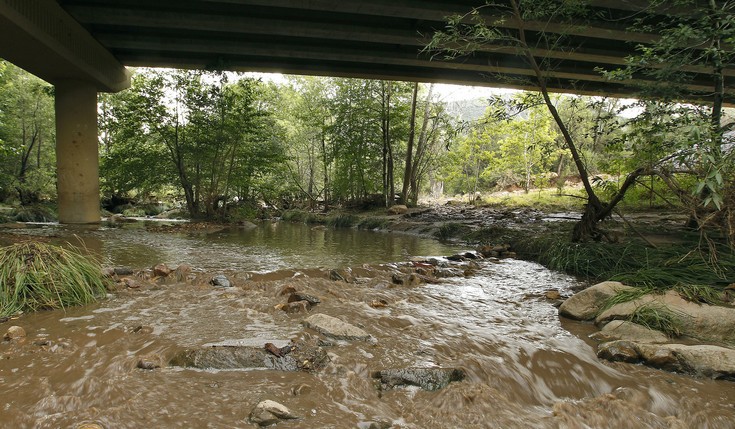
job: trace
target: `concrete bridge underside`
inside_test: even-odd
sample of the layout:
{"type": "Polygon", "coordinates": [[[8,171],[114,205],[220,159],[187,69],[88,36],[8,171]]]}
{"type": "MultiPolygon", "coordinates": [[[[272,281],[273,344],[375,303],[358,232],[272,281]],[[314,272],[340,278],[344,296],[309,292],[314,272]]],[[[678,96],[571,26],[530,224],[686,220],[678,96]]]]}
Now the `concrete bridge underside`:
{"type": "MultiPolygon", "coordinates": [[[[129,86],[130,78],[125,66],[137,66],[256,71],[449,83],[530,89],[522,80],[533,73],[513,48],[487,45],[470,57],[450,61],[433,59],[422,50],[434,32],[444,27],[447,15],[467,12],[484,1],[476,0],[83,0],[0,0],[0,56],[56,85],[57,160],[60,222],[67,223],[92,223],[100,221],[96,110],[96,92],[117,92],[129,86]]],[[[535,50],[534,55],[552,60],[555,68],[547,75],[553,91],[616,96],[635,96],[629,86],[603,79],[595,68],[613,68],[624,64],[625,57],[633,52],[633,45],[653,42],[659,35],[626,31],[629,21],[648,3],[644,0],[590,0],[596,21],[570,27],[548,22],[525,22],[531,42],[542,32],[563,32],[573,39],[574,50],[535,50]]],[[[691,87],[708,92],[714,86],[708,70],[691,69],[695,74],[691,87]]],[[[513,19],[498,23],[498,9],[484,8],[483,16],[486,21],[510,28],[518,28],[513,19]]],[[[727,102],[735,101],[734,69],[725,70],[727,102]]]]}

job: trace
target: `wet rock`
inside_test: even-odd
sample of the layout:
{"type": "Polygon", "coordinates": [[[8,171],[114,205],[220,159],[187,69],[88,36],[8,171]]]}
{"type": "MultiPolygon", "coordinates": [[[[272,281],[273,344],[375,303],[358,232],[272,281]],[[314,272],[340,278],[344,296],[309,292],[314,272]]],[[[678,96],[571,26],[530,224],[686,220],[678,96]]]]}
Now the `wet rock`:
{"type": "Polygon", "coordinates": [[[318,297],[311,295],[299,292],[292,292],[288,299],[289,303],[300,301],[305,301],[312,306],[318,305],[322,301],[318,297]]]}
{"type": "Polygon", "coordinates": [[[465,260],[465,256],[462,254],[455,254],[450,256],[449,256],[445,259],[447,259],[454,262],[460,262],[465,260]]]}
{"type": "Polygon", "coordinates": [[[172,269],[168,267],[165,263],[161,263],[154,266],[152,270],[155,277],[168,277],[173,271],[172,269]]]}
{"type": "Polygon", "coordinates": [[[285,304],[278,304],[275,308],[283,311],[290,314],[297,313],[303,313],[308,312],[311,306],[307,301],[304,300],[300,301],[289,302],[285,304]]]}
{"type": "Polygon", "coordinates": [[[619,282],[608,281],[597,284],[586,289],[576,294],[565,300],[559,308],[559,314],[566,317],[578,320],[592,320],[599,314],[604,304],[607,300],[621,291],[634,289],[619,282]]]}
{"type": "Polygon", "coordinates": [[[667,309],[682,321],[681,328],[682,334],[700,340],[721,342],[728,344],[735,344],[735,308],[713,306],[685,301],[676,291],[669,291],[664,294],[653,294],[645,295],[638,299],[616,305],[599,314],[595,320],[598,325],[613,319],[628,319],[637,308],[646,305],[667,309]]]}
{"type": "Polygon", "coordinates": [[[641,358],[635,346],[632,342],[619,340],[620,341],[613,341],[601,344],[598,348],[597,356],[601,358],[613,361],[618,361],[632,363],[638,362],[641,358]]]}
{"type": "Polygon", "coordinates": [[[550,290],[546,291],[544,295],[546,299],[551,300],[557,300],[561,299],[561,296],[559,291],[555,289],[550,290]]]}
{"type": "Polygon", "coordinates": [[[605,325],[601,331],[591,336],[594,339],[603,341],[624,340],[648,343],[667,343],[669,340],[665,334],[659,331],[653,330],[631,322],[622,320],[613,320],[605,325]]]}
{"type": "Polygon", "coordinates": [[[291,393],[295,396],[306,395],[308,395],[312,390],[311,386],[307,384],[300,384],[296,386],[295,386],[291,389],[291,393]]]}
{"type": "Polygon", "coordinates": [[[108,278],[113,277],[115,274],[114,268],[110,267],[105,267],[101,268],[101,275],[108,278]]]}
{"type": "Polygon", "coordinates": [[[304,341],[294,344],[290,341],[271,340],[269,349],[278,350],[279,356],[266,349],[260,338],[238,342],[228,342],[210,345],[206,347],[181,351],[174,356],[168,363],[173,366],[207,369],[268,369],[286,371],[305,371],[322,369],[329,362],[329,358],[324,350],[318,346],[317,341],[308,342],[304,341]],[[260,345],[254,345],[260,341],[260,345]]]}
{"type": "Polygon", "coordinates": [[[179,282],[189,280],[189,278],[192,274],[192,269],[189,265],[185,264],[180,264],[174,271],[174,276],[175,280],[179,282]]]}
{"type": "Polygon", "coordinates": [[[359,328],[341,320],[321,313],[317,313],[305,319],[302,323],[305,327],[312,329],[330,338],[338,340],[357,340],[366,341],[372,338],[370,334],[359,328]]]}
{"type": "Polygon", "coordinates": [[[333,281],[336,281],[347,282],[346,278],[337,270],[330,270],[329,275],[329,279],[333,281]]]}
{"type": "Polygon", "coordinates": [[[417,286],[423,283],[423,279],[418,275],[414,273],[405,274],[399,273],[394,273],[391,278],[393,284],[395,284],[412,287],[417,286]]]}
{"type": "MultiPolygon", "coordinates": [[[[619,348],[632,349],[639,358],[635,361],[640,361],[649,366],[671,371],[685,373],[717,379],[724,379],[735,380],[735,350],[711,345],[656,344],[652,344],[624,341],[613,341],[601,345],[600,349],[612,349],[619,348]]],[[[601,354],[598,350],[598,356],[611,360],[623,360],[614,355],[601,354]]]]}
{"type": "Polygon", "coordinates": [[[143,356],[137,361],[136,367],[140,369],[149,370],[153,370],[161,367],[161,357],[156,355],[149,355],[143,356]]]}
{"type": "Polygon", "coordinates": [[[227,288],[231,287],[231,283],[228,278],[224,275],[219,275],[213,276],[209,282],[209,284],[215,287],[218,287],[227,288]]]}
{"type": "Polygon", "coordinates": [[[133,275],[134,273],[133,269],[128,267],[117,267],[113,268],[114,275],[122,276],[133,275]]]}
{"type": "Polygon", "coordinates": [[[260,426],[267,426],[275,424],[281,420],[292,419],[297,419],[298,417],[294,414],[285,406],[277,402],[270,400],[264,400],[257,404],[255,408],[251,412],[249,416],[250,422],[257,424],[260,426]]]}
{"type": "Polygon", "coordinates": [[[466,377],[464,370],[452,368],[407,368],[403,369],[389,369],[373,372],[372,377],[378,379],[382,390],[385,390],[400,386],[417,386],[424,390],[433,391],[446,387],[450,382],[461,381],[466,377]]]}
{"type": "Polygon", "coordinates": [[[392,215],[402,215],[407,213],[409,208],[405,205],[394,205],[387,209],[388,213],[392,215]]]}
{"type": "Polygon", "coordinates": [[[4,340],[9,341],[20,339],[26,337],[26,332],[22,327],[18,326],[10,326],[6,332],[4,336],[4,340]]]}
{"type": "Polygon", "coordinates": [[[506,252],[501,252],[498,257],[501,258],[517,258],[517,256],[516,252],[508,251],[504,251],[506,252]]]}
{"type": "Polygon", "coordinates": [[[384,308],[388,306],[388,302],[384,299],[379,299],[377,300],[372,300],[369,304],[370,307],[375,308],[384,308]]]}
{"type": "Polygon", "coordinates": [[[121,279],[122,282],[125,287],[131,289],[139,289],[142,285],[142,283],[132,278],[128,277],[121,279]]]}

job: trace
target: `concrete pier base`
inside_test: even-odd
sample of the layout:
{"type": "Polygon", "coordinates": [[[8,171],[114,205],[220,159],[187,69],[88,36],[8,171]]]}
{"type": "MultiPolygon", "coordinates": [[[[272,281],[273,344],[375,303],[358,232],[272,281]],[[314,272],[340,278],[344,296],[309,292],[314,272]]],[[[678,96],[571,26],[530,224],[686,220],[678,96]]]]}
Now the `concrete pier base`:
{"type": "Polygon", "coordinates": [[[97,124],[97,91],[95,85],[89,82],[70,80],[56,83],[55,90],[57,179],[59,223],[83,224],[100,222],[100,201],[97,124]]]}

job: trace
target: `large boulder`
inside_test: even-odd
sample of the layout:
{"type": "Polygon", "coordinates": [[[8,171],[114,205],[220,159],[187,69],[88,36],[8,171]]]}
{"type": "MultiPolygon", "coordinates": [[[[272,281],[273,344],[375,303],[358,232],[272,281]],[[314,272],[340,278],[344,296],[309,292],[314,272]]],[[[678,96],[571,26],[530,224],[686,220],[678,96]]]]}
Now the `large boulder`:
{"type": "Polygon", "coordinates": [[[362,329],[334,317],[319,313],[310,316],[301,323],[306,327],[312,329],[322,334],[327,337],[338,340],[355,340],[366,341],[372,339],[371,335],[362,329]]]}
{"type": "Polygon", "coordinates": [[[606,324],[599,333],[591,335],[595,339],[601,341],[626,340],[631,341],[656,344],[669,342],[669,338],[663,333],[628,321],[620,320],[613,320],[606,324]]]}
{"type": "Polygon", "coordinates": [[[670,371],[686,373],[718,379],[722,378],[729,379],[735,379],[735,350],[711,345],[654,344],[649,344],[622,340],[601,344],[598,350],[598,356],[611,360],[633,362],[638,361],[650,366],[670,371]]]}
{"type": "Polygon", "coordinates": [[[607,281],[590,287],[572,296],[563,302],[559,308],[559,314],[566,317],[578,320],[593,320],[603,308],[606,301],[620,292],[625,290],[634,289],[619,282],[607,281]]]}
{"type": "Polygon", "coordinates": [[[595,320],[598,326],[614,319],[628,319],[639,307],[647,305],[668,310],[682,321],[681,328],[682,334],[700,340],[721,342],[729,344],[735,344],[735,308],[705,305],[684,300],[676,291],[669,291],[664,294],[649,294],[635,300],[618,304],[600,313],[595,320]]]}

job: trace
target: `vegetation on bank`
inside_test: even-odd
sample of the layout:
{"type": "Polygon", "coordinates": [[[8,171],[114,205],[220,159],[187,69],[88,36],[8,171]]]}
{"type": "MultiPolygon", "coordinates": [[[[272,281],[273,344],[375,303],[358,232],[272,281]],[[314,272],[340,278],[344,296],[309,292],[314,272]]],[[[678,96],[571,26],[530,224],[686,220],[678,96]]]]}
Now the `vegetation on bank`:
{"type": "Polygon", "coordinates": [[[18,313],[48,309],[55,309],[87,304],[105,296],[109,282],[102,274],[100,265],[77,251],[37,242],[23,242],[0,248],[0,317],[12,316],[18,313]]]}

